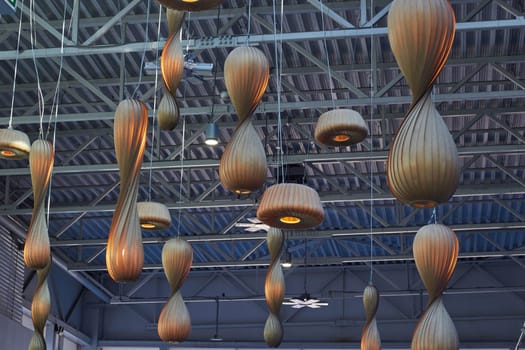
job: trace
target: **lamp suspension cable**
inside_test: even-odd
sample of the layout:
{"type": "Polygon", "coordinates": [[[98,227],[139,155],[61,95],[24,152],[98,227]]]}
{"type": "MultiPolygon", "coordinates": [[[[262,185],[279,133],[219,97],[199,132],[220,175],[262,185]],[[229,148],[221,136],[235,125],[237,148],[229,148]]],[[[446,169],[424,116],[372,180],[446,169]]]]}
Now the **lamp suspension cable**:
{"type": "Polygon", "coordinates": [[[277,24],[276,1],[272,1],[273,15],[274,46],[275,65],[276,67],[277,109],[277,126],[278,130],[277,132],[278,136],[277,151],[277,161],[278,165],[276,175],[276,183],[280,182],[284,183],[285,179],[284,168],[284,156],[283,143],[282,126],[281,103],[281,92],[282,70],[283,63],[282,42],[282,37],[284,9],[284,0],[281,1],[280,11],[281,19],[279,40],[277,37],[277,24]]]}
{"type": "Polygon", "coordinates": [[[250,45],[249,44],[251,32],[251,14],[252,4],[252,0],[249,0],[248,3],[248,18],[247,35],[247,39],[245,43],[246,46],[250,45]]]}
{"type": "Polygon", "coordinates": [[[144,65],[145,58],[147,46],[148,46],[149,38],[150,9],[151,5],[151,0],[148,0],[147,3],[146,20],[145,37],[142,55],[141,54],[141,59],[139,67],[139,80],[130,98],[133,99],[139,88],[142,82],[144,65]]]}
{"type": "MultiPolygon", "coordinates": [[[[150,151],[149,171],[148,186],[148,201],[151,201],[152,183],[152,166],[154,155],[154,151],[155,131],[157,114],[158,74],[159,67],[156,63],[155,68],[154,90],[153,101],[152,124],[152,135],[150,151]]],[[[162,5],[159,4],[158,26],[157,29],[157,46],[155,62],[158,62],[159,60],[160,41],[162,13],[162,5]]]]}
{"type": "MultiPolygon", "coordinates": [[[[370,231],[369,235],[370,251],[370,269],[369,284],[373,284],[373,274],[374,270],[373,265],[373,227],[374,219],[373,215],[374,209],[374,174],[372,157],[374,146],[374,133],[373,129],[374,121],[374,98],[376,86],[376,65],[377,67],[375,48],[373,30],[373,23],[370,27],[370,53],[371,57],[370,76],[370,145],[369,149],[370,155],[369,169],[370,175],[370,206],[369,223],[370,231]]],[[[371,0],[370,16],[372,17],[374,12],[374,0],[371,0]]]]}
{"type": "MultiPolygon", "coordinates": [[[[10,114],[8,125],[8,129],[12,129],[12,123],[14,110],[14,106],[16,87],[16,81],[18,69],[19,55],[21,35],[22,20],[23,16],[22,10],[20,10],[20,17],[18,29],[17,43],[16,52],[15,65],[14,70],[12,90],[12,94],[10,114]]],[[[21,7],[22,9],[24,5],[24,0],[22,0],[21,7]]]]}
{"type": "Polygon", "coordinates": [[[183,185],[184,163],[185,140],[186,123],[186,120],[184,115],[182,115],[183,124],[182,127],[182,138],[180,158],[180,172],[179,195],[179,199],[180,203],[178,212],[177,235],[177,237],[180,237],[181,224],[182,202],[182,189],[183,185]]]}
{"type": "MultiPolygon", "coordinates": [[[[213,82],[212,97],[212,104],[210,117],[209,119],[209,123],[215,123],[214,119],[215,101],[214,101],[216,94],[216,89],[217,91],[216,85],[217,81],[218,65],[214,64],[213,82]]],[[[218,6],[217,14],[216,33],[216,37],[220,36],[219,35],[220,19],[220,12],[221,8],[222,7],[218,6]]]]}
{"type": "Polygon", "coordinates": [[[323,46],[325,53],[327,65],[328,74],[329,82],[330,95],[332,104],[332,108],[334,109],[336,108],[335,104],[334,87],[331,69],[330,59],[327,44],[325,21],[323,0],[320,0],[320,2],[321,8],[320,6],[321,14],[321,25],[323,33],[323,46]]]}
{"type": "Polygon", "coordinates": [[[38,105],[39,111],[39,138],[44,140],[43,127],[44,105],[44,100],[42,91],[40,83],[38,67],[37,61],[35,53],[36,39],[36,27],[34,23],[34,0],[30,0],[30,5],[29,9],[30,15],[29,14],[30,34],[30,38],[32,55],[36,78],[37,86],[38,105]]]}

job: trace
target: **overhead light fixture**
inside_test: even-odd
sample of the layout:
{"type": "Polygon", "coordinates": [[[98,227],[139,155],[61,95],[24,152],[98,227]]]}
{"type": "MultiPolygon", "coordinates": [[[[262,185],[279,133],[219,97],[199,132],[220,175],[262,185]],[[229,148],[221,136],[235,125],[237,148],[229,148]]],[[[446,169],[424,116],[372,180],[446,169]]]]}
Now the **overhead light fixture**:
{"type": "Polygon", "coordinates": [[[283,301],[283,305],[290,305],[292,308],[299,309],[306,307],[314,309],[316,309],[320,308],[324,306],[328,306],[328,302],[321,302],[321,300],[313,297],[308,293],[304,293],[299,296],[290,298],[288,301],[284,302],[283,301]]]}
{"type": "Polygon", "coordinates": [[[288,249],[285,253],[285,258],[281,265],[284,268],[288,268],[292,267],[292,262],[291,255],[288,249]]]}
{"type": "Polygon", "coordinates": [[[216,124],[217,123],[211,122],[207,125],[206,133],[206,137],[205,144],[210,146],[214,146],[218,145],[218,128],[216,124]]]}
{"type": "Polygon", "coordinates": [[[30,150],[30,142],[28,136],[24,133],[20,131],[15,130],[11,128],[5,129],[0,129],[0,157],[7,159],[20,159],[27,158],[29,154],[30,150]]]}
{"type": "Polygon", "coordinates": [[[145,202],[137,202],[137,209],[141,228],[148,230],[160,230],[168,228],[171,224],[171,216],[169,211],[166,205],[162,203],[156,202],[147,201],[145,202]]]}

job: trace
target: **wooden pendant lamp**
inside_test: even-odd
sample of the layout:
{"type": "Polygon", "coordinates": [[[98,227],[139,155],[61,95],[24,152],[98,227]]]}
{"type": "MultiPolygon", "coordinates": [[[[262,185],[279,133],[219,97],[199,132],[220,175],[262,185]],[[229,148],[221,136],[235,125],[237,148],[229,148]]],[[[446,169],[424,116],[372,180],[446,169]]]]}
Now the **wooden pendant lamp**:
{"type": "Polygon", "coordinates": [[[417,207],[432,207],[449,199],[457,189],[460,171],[456,146],[446,126],[431,100],[432,86],[448,58],[454,38],[455,30],[455,17],[448,0],[395,0],[392,4],[388,17],[388,32],[390,44],[399,66],[412,90],[413,102],[390,147],[387,164],[387,181],[392,194],[401,202],[417,207]]]}
{"type": "Polygon", "coordinates": [[[167,8],[166,15],[167,19],[168,29],[169,36],[179,32],[182,27],[187,12],[185,11],[181,11],[174,9],[167,8]]]}
{"type": "Polygon", "coordinates": [[[162,230],[168,228],[172,223],[171,216],[169,210],[165,204],[158,202],[147,201],[143,202],[137,202],[137,209],[141,228],[147,230],[162,230]]]}
{"type": "Polygon", "coordinates": [[[329,146],[336,146],[343,147],[358,143],[364,140],[368,135],[368,128],[362,117],[358,112],[348,109],[336,109],[324,113],[320,116],[316,125],[314,136],[317,142],[322,145],[329,146]]]}
{"type": "Polygon", "coordinates": [[[157,0],[159,3],[168,8],[177,10],[182,11],[186,11],[190,12],[207,10],[218,6],[223,3],[224,0],[157,0]]]}
{"type": "Polygon", "coordinates": [[[115,151],[119,167],[120,183],[120,190],[110,230],[106,252],[106,264],[111,278],[115,281],[121,282],[132,281],[138,278],[142,269],[144,258],[143,247],[137,207],[137,198],[141,167],[146,141],[148,114],[146,106],[141,101],[128,99],[120,102],[115,112],[114,133],[115,151]]]}
{"type": "Polygon", "coordinates": [[[273,185],[267,188],[263,194],[257,212],[257,219],[271,227],[292,230],[311,228],[320,225],[324,218],[324,211],[318,193],[314,190],[306,185],[290,183],[283,183],[273,185]]]}
{"type": "Polygon", "coordinates": [[[381,341],[379,331],[377,326],[376,317],[375,317],[379,303],[379,293],[376,287],[372,285],[368,285],[365,289],[363,295],[363,302],[365,310],[366,318],[366,322],[362,332],[361,339],[361,350],[381,350],[381,341]]]}
{"type": "Polygon", "coordinates": [[[178,123],[180,116],[180,112],[178,104],[175,97],[169,92],[165,92],[159,104],[157,112],[157,117],[160,129],[165,130],[171,130],[175,129],[178,123]]]}
{"type": "Polygon", "coordinates": [[[189,313],[179,290],[187,276],[190,270],[193,256],[193,252],[189,243],[179,238],[175,238],[167,241],[162,250],[162,262],[165,274],[171,289],[171,294],[166,305],[162,309],[158,322],[158,334],[163,341],[173,343],[177,343],[186,340],[190,333],[191,329],[191,322],[189,313]]]}
{"type": "Polygon", "coordinates": [[[264,327],[264,338],[269,347],[277,347],[281,344],[283,337],[283,327],[280,318],[280,309],[284,299],[285,289],[285,284],[284,277],[280,261],[284,239],[283,233],[280,229],[274,228],[270,228],[267,235],[267,243],[270,256],[270,263],[268,271],[266,275],[265,284],[265,295],[267,304],[270,312],[264,327]]]}
{"type": "Polygon", "coordinates": [[[49,236],[45,212],[45,198],[49,184],[53,167],[54,157],[54,149],[52,144],[47,141],[39,139],[33,142],[30,153],[29,160],[34,200],[34,206],[25,244],[24,249],[24,260],[27,267],[34,269],[42,269],[49,264],[51,257],[49,236]]]}
{"type": "Polygon", "coordinates": [[[418,272],[429,294],[429,300],[427,308],[419,320],[412,338],[411,350],[454,350],[459,349],[459,342],[457,333],[453,323],[442,301],[442,295],[453,273],[457,261],[459,246],[458,240],[454,232],[446,226],[438,224],[432,224],[422,227],[416,234],[413,244],[413,253],[418,272]]]}
{"type": "Polygon", "coordinates": [[[258,189],[264,184],[267,176],[267,166],[266,157],[263,146],[251,122],[251,115],[261,100],[267,86],[269,78],[269,63],[262,51],[253,47],[243,46],[235,49],[228,55],[224,67],[224,79],[230,98],[239,118],[239,123],[221,158],[219,172],[221,182],[226,189],[238,193],[249,193],[258,189]]]}
{"type": "Polygon", "coordinates": [[[28,349],[31,350],[46,350],[46,345],[44,337],[44,328],[49,315],[51,306],[50,295],[47,280],[51,265],[51,259],[48,264],[43,268],[37,270],[37,285],[32,299],[31,310],[31,316],[34,329],[34,333],[30,341],[28,349]]]}
{"type": "Polygon", "coordinates": [[[9,159],[23,159],[28,157],[31,148],[30,143],[29,137],[23,132],[11,128],[5,129],[0,129],[0,158],[9,159]]]}
{"type": "Polygon", "coordinates": [[[175,97],[177,88],[181,80],[184,68],[184,60],[182,44],[178,33],[175,33],[170,36],[166,42],[161,55],[160,68],[164,84],[167,90],[175,97]]]}

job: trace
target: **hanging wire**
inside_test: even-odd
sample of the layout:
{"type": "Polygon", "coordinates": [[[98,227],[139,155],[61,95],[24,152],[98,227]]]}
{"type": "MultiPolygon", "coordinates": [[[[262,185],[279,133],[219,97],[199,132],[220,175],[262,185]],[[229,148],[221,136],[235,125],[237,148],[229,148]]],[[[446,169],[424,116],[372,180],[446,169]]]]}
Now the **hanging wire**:
{"type": "Polygon", "coordinates": [[[15,63],[13,80],[12,93],[11,105],[9,121],[8,126],[9,129],[12,129],[12,122],[14,110],[14,106],[16,86],[16,81],[18,68],[19,54],[21,35],[22,20],[23,16],[22,9],[24,5],[24,1],[22,0],[20,14],[20,18],[18,30],[17,43],[15,63]]]}
{"type": "MultiPolygon", "coordinates": [[[[247,36],[246,45],[249,45],[250,38],[251,32],[251,16],[252,2],[253,1],[249,0],[248,5],[248,21],[247,36]]],[[[219,8],[220,10],[220,7],[219,8]]]]}
{"type": "MultiPolygon", "coordinates": [[[[369,150],[370,154],[370,170],[369,168],[370,176],[370,222],[369,220],[370,232],[369,236],[370,244],[370,272],[369,283],[372,284],[373,280],[373,274],[374,270],[373,265],[373,225],[374,217],[373,219],[374,203],[374,185],[373,187],[374,179],[373,162],[372,158],[374,137],[373,138],[374,112],[374,108],[375,80],[376,60],[373,30],[373,23],[370,28],[370,45],[371,57],[370,80],[371,91],[370,92],[370,146],[369,150]]],[[[374,10],[374,1],[371,0],[371,17],[374,10]]]]}
{"type": "Polygon", "coordinates": [[[39,117],[40,121],[39,130],[39,138],[42,139],[44,138],[43,131],[44,102],[44,99],[41,87],[40,82],[38,67],[35,53],[36,39],[36,27],[34,24],[34,0],[30,0],[30,9],[29,7],[30,14],[29,18],[30,28],[30,38],[32,55],[36,78],[37,84],[38,105],[39,109],[39,117]]]}
{"type": "MultiPolygon", "coordinates": [[[[157,113],[158,74],[158,66],[159,65],[155,64],[154,94],[153,98],[152,127],[152,137],[150,151],[149,171],[148,184],[148,201],[151,201],[152,183],[152,167],[154,151],[155,130],[157,113]]],[[[159,62],[160,39],[162,14],[162,7],[159,3],[158,27],[157,30],[157,47],[156,51],[155,62],[159,62]]]]}
{"type": "Polygon", "coordinates": [[[148,0],[147,4],[146,23],[145,36],[145,40],[139,68],[139,80],[130,98],[133,98],[138,90],[142,82],[143,72],[144,63],[145,59],[146,51],[148,45],[149,37],[149,28],[150,10],[151,0],[148,0]]]}
{"type": "Polygon", "coordinates": [[[277,182],[284,182],[285,178],[284,171],[284,156],[283,143],[282,126],[281,103],[281,92],[282,70],[283,61],[282,44],[283,19],[284,17],[284,0],[281,1],[280,16],[281,16],[280,31],[279,39],[277,39],[277,21],[276,4],[275,0],[273,2],[273,21],[274,43],[274,51],[276,71],[277,81],[276,83],[277,87],[277,117],[278,121],[277,125],[278,131],[278,141],[277,160],[278,164],[276,176],[277,182]]]}
{"type": "MultiPolygon", "coordinates": [[[[185,142],[186,120],[184,115],[182,115],[183,122],[182,131],[182,139],[180,161],[180,172],[179,201],[182,201],[182,189],[183,185],[184,163],[184,158],[185,142]]],[[[177,237],[180,237],[181,221],[182,208],[179,207],[178,216],[177,233],[177,237]]]]}
{"type": "Polygon", "coordinates": [[[332,75],[330,63],[330,59],[327,45],[326,30],[325,26],[324,5],[322,0],[320,1],[321,7],[321,20],[323,35],[323,45],[325,53],[327,63],[327,67],[329,79],[329,86],[332,105],[332,108],[335,109],[335,103],[333,90],[334,90],[333,80],[332,75]]]}
{"type": "MultiPolygon", "coordinates": [[[[215,105],[214,100],[216,92],[217,75],[218,71],[218,65],[214,63],[213,69],[214,67],[213,78],[213,88],[212,92],[213,96],[212,103],[211,114],[209,118],[209,123],[210,123],[214,122],[213,117],[214,117],[215,105]]],[[[219,35],[220,17],[220,12],[221,8],[220,6],[218,7],[217,16],[216,33],[216,37],[220,36],[219,35]]]]}

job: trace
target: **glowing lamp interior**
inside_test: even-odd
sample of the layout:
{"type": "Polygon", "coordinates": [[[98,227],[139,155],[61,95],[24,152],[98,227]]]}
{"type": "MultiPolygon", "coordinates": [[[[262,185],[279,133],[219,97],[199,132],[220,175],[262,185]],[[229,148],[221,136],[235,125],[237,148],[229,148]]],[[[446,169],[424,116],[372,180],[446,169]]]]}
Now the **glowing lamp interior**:
{"type": "Polygon", "coordinates": [[[13,157],[17,154],[16,153],[10,150],[6,149],[0,151],[0,154],[5,157],[13,157]]]}
{"type": "Polygon", "coordinates": [[[341,134],[340,135],[336,135],[333,137],[333,141],[338,142],[344,142],[349,140],[350,138],[350,136],[349,135],[341,134]]]}
{"type": "Polygon", "coordinates": [[[301,220],[300,218],[293,216],[284,216],[279,219],[282,223],[289,224],[296,224],[300,222],[301,220]]]}
{"type": "Polygon", "coordinates": [[[145,229],[152,229],[156,228],[156,225],[152,223],[144,222],[146,223],[141,223],[141,227],[145,229]]]}

